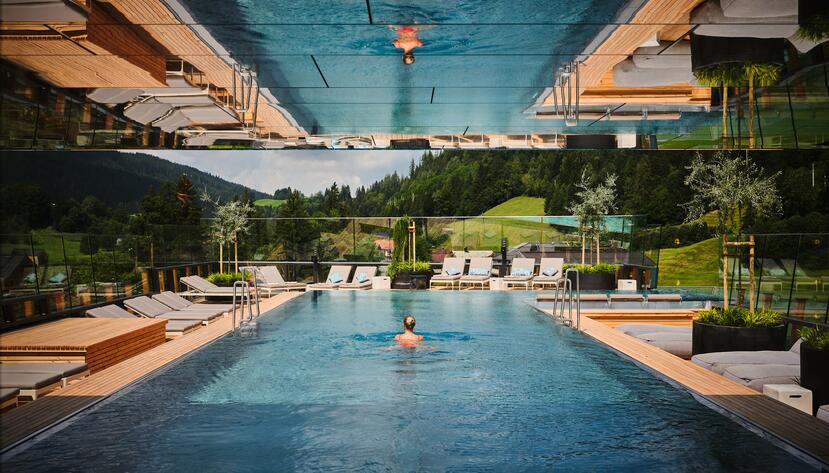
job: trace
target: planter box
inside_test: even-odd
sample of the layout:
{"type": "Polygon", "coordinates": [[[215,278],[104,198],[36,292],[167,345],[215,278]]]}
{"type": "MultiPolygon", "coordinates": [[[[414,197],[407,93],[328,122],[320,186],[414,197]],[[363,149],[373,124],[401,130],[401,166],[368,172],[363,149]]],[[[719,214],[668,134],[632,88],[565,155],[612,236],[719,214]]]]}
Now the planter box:
{"type": "Polygon", "coordinates": [[[784,64],[784,51],[786,47],[785,39],[779,38],[740,38],[704,36],[691,34],[691,49],[692,69],[695,70],[712,65],[728,63],[742,63],[746,62],[784,64]]]}
{"type": "MultiPolygon", "coordinates": [[[[616,287],[616,277],[615,273],[579,273],[579,290],[614,290],[616,287]]],[[[572,282],[574,291],[576,288],[575,275],[571,273],[568,277],[572,282]]]]}
{"type": "Polygon", "coordinates": [[[692,355],[715,352],[772,350],[779,351],[785,350],[786,325],[782,324],[774,327],[749,328],[743,327],[734,327],[711,325],[694,321],[692,332],[692,355]]]}
{"type": "Polygon", "coordinates": [[[818,350],[801,343],[800,350],[800,382],[801,386],[812,391],[812,414],[816,413],[818,408],[823,405],[829,404],[829,350],[818,350]]]}
{"type": "Polygon", "coordinates": [[[430,270],[427,271],[415,271],[399,272],[394,276],[392,284],[392,289],[429,289],[429,281],[434,273],[430,270]]]}

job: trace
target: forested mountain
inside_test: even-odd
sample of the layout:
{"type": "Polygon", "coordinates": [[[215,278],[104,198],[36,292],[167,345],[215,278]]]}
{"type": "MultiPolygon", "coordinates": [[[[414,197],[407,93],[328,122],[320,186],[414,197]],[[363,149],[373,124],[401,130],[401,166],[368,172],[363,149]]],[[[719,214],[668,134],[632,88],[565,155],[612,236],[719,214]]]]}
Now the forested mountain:
{"type": "Polygon", "coordinates": [[[137,209],[142,199],[150,189],[159,189],[163,183],[176,182],[182,174],[186,174],[196,190],[200,192],[206,188],[211,195],[226,200],[241,196],[246,192],[254,199],[268,197],[268,195],[225,180],[192,167],[171,162],[148,154],[111,151],[73,152],[32,152],[4,151],[0,163],[3,187],[26,183],[42,188],[55,201],[71,199],[81,200],[88,196],[94,196],[106,205],[124,207],[131,210],[137,209]]]}

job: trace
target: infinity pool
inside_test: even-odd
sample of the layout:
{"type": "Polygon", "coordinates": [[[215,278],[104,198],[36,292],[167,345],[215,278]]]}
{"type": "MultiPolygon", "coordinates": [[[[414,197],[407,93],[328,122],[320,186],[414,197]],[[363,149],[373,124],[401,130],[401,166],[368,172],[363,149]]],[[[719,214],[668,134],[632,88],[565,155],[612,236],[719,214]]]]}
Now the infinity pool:
{"type": "Polygon", "coordinates": [[[261,317],[255,334],[227,336],[92,411],[8,460],[7,471],[178,471],[537,471],[554,469],[578,471],[804,471],[808,465],[644,371],[585,336],[561,326],[526,305],[532,295],[502,293],[398,292],[343,292],[307,294],[261,317]],[[417,348],[399,348],[391,341],[404,313],[413,313],[426,340],[417,348]]]}

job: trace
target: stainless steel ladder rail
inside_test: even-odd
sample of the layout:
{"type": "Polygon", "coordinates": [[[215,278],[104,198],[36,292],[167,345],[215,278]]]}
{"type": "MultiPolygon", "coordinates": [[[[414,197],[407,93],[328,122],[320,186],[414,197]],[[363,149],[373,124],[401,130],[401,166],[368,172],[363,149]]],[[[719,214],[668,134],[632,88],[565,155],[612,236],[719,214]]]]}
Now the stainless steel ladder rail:
{"type": "MultiPolygon", "coordinates": [[[[240,268],[241,273],[244,281],[247,281],[246,273],[252,275],[253,287],[253,292],[254,300],[256,304],[256,317],[259,317],[261,314],[260,304],[260,300],[255,269],[254,267],[249,266],[245,266],[240,268]]],[[[250,314],[252,319],[252,312],[251,314],[250,314]]]]}
{"type": "Polygon", "coordinates": [[[232,306],[232,329],[235,333],[236,327],[237,292],[237,288],[240,291],[239,296],[241,310],[240,325],[244,322],[245,298],[247,295],[247,304],[249,312],[252,316],[250,296],[250,288],[247,281],[235,281],[233,285],[232,306]]]}
{"type": "MultiPolygon", "coordinates": [[[[574,268],[569,268],[565,271],[564,282],[564,286],[561,290],[561,294],[562,298],[560,311],[557,317],[572,327],[574,323],[573,316],[573,307],[575,298],[576,313],[575,326],[577,331],[580,331],[580,321],[581,317],[580,302],[580,274],[578,269],[574,268]],[[568,276],[572,273],[575,273],[575,278],[572,279],[568,276]],[[565,320],[565,304],[567,307],[567,317],[565,320]],[[573,279],[575,280],[575,291],[573,287],[573,279]]],[[[559,296],[559,286],[557,286],[554,301],[554,314],[556,309],[556,302],[559,296]]]]}

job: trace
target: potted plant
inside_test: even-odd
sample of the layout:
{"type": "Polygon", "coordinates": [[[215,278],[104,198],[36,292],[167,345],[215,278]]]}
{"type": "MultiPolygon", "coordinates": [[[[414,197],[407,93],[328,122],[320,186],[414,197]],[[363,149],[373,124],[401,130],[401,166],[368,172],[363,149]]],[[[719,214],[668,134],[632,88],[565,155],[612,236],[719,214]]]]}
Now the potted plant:
{"type": "MultiPolygon", "coordinates": [[[[218,286],[225,287],[229,287],[233,285],[236,281],[240,281],[244,280],[241,272],[234,272],[232,273],[213,273],[207,276],[207,280],[212,283],[218,286]]],[[[250,272],[248,275],[248,279],[250,279],[250,272]]]]}
{"type": "Polygon", "coordinates": [[[732,307],[727,309],[713,308],[700,312],[698,318],[693,321],[692,336],[692,355],[714,352],[770,350],[781,351],[785,349],[786,326],[779,313],[769,310],[764,310],[752,312],[742,307],[732,307]]]}
{"type": "MultiPolygon", "coordinates": [[[[616,275],[619,268],[617,265],[606,263],[600,263],[593,265],[567,264],[563,267],[565,271],[570,268],[574,268],[579,270],[579,290],[613,290],[616,286],[616,275]]],[[[576,284],[575,275],[571,273],[567,276],[572,282],[574,289],[576,284]]]]}
{"type": "Polygon", "coordinates": [[[691,51],[692,69],[695,73],[699,69],[721,64],[765,63],[782,65],[784,62],[785,40],[781,38],[720,37],[699,35],[691,33],[691,51]]]}
{"type": "Polygon", "coordinates": [[[797,35],[800,38],[818,43],[829,37],[829,4],[824,0],[798,0],[798,21],[799,27],[797,35]]]}
{"type": "Polygon", "coordinates": [[[817,411],[818,407],[829,403],[829,330],[819,327],[805,328],[800,331],[800,335],[803,341],[800,347],[800,385],[812,391],[813,407],[813,413],[817,411]]]}
{"type": "Polygon", "coordinates": [[[602,236],[606,231],[605,217],[616,209],[615,201],[616,197],[615,191],[617,178],[615,174],[608,174],[604,181],[594,183],[589,177],[587,167],[582,172],[581,180],[577,185],[579,191],[575,193],[577,200],[569,205],[568,209],[577,219],[579,232],[582,238],[582,247],[581,264],[585,266],[585,254],[588,239],[595,245],[597,263],[601,263],[600,241],[602,236]]]}
{"type": "Polygon", "coordinates": [[[428,289],[430,280],[433,273],[429,262],[417,260],[417,254],[428,254],[426,246],[426,238],[417,239],[415,234],[410,229],[412,223],[408,215],[398,219],[392,230],[392,238],[394,246],[392,256],[392,260],[388,267],[387,274],[392,280],[392,289],[428,289]]]}

